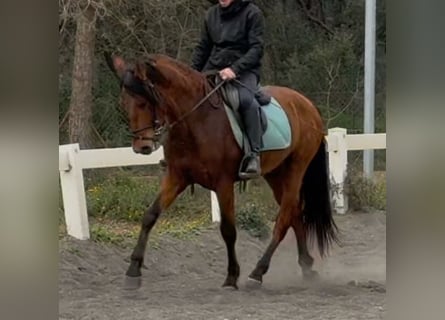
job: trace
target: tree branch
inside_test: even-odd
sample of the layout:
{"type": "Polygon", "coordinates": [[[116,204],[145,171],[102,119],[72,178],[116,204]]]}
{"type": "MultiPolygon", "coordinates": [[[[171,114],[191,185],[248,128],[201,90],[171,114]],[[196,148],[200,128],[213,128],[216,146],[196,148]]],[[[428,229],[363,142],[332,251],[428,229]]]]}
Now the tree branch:
{"type": "Polygon", "coordinates": [[[70,109],[67,110],[69,111],[67,111],[62,119],[59,124],[59,130],[61,129],[67,120],[70,112],[70,109]]]}
{"type": "Polygon", "coordinates": [[[297,0],[297,2],[303,10],[307,18],[317,24],[321,27],[331,35],[334,35],[334,31],[325,24],[324,22],[317,18],[312,15],[306,7],[303,1],[304,0],[297,0]]]}

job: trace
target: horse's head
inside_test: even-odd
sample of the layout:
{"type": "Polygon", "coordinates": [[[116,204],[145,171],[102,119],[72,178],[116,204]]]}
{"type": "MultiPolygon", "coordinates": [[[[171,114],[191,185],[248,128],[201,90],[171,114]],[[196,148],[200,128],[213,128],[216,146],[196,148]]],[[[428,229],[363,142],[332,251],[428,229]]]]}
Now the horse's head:
{"type": "Polygon", "coordinates": [[[153,61],[143,62],[139,62],[132,66],[122,58],[117,56],[107,56],[107,62],[110,67],[118,77],[121,83],[120,104],[128,116],[130,130],[133,139],[132,144],[134,152],[144,154],[149,154],[155,149],[160,138],[165,119],[164,111],[162,107],[162,99],[155,85],[165,84],[167,80],[156,68],[153,61]]]}
{"type": "Polygon", "coordinates": [[[182,121],[184,117],[201,98],[207,83],[205,76],[183,64],[173,59],[163,55],[152,55],[142,62],[137,62],[134,66],[130,66],[122,57],[106,55],[106,59],[109,66],[119,78],[121,86],[120,104],[127,114],[133,138],[132,145],[135,153],[149,154],[154,150],[162,134],[165,125],[171,126],[182,121]]]}

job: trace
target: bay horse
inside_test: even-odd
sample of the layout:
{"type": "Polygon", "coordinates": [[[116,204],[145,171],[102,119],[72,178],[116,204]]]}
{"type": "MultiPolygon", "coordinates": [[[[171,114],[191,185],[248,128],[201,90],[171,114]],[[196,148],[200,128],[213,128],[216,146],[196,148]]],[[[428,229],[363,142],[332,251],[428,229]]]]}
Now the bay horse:
{"type": "MultiPolygon", "coordinates": [[[[137,288],[141,285],[141,271],[149,233],[162,211],[166,210],[189,184],[198,184],[216,193],[221,213],[220,231],[226,246],[228,263],[227,276],[222,286],[236,288],[240,272],[235,247],[237,233],[235,223],[234,196],[234,183],[239,181],[238,170],[243,154],[233,135],[223,104],[220,92],[210,84],[206,76],[183,63],[165,55],[153,54],[132,64],[120,57],[106,53],[107,63],[121,82],[120,105],[126,110],[132,135],[132,147],[135,153],[148,155],[156,148],[163,130],[167,133],[162,142],[166,167],[159,194],[143,215],[139,236],[126,273],[126,287],[137,288]]],[[[276,86],[268,86],[263,89],[280,103],[287,115],[291,129],[291,145],[285,149],[260,152],[262,175],[272,190],[276,201],[280,205],[270,242],[264,253],[249,276],[249,280],[261,284],[270,264],[272,255],[291,226],[297,238],[298,260],[304,279],[319,276],[312,268],[314,259],[309,253],[307,241],[315,238],[322,258],[337,239],[338,232],[331,210],[326,144],[321,116],[317,108],[303,95],[289,88],[276,86]]]]}

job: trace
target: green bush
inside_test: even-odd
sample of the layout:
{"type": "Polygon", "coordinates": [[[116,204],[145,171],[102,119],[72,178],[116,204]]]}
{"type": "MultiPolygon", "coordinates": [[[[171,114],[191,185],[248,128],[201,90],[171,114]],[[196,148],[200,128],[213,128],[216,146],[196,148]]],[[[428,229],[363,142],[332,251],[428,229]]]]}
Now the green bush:
{"type": "Polygon", "coordinates": [[[251,236],[259,238],[264,238],[268,235],[269,231],[268,220],[265,213],[254,203],[249,204],[244,206],[239,209],[236,215],[237,225],[241,228],[247,231],[251,236]]]}
{"type": "Polygon", "coordinates": [[[237,212],[240,210],[248,211],[253,202],[257,210],[262,212],[268,221],[270,222],[274,221],[278,211],[279,207],[274,198],[273,192],[264,179],[256,179],[248,182],[246,191],[240,192],[238,191],[240,186],[237,184],[235,187],[235,197],[237,205],[237,212]]]}
{"type": "Polygon", "coordinates": [[[386,181],[385,177],[376,177],[373,179],[365,178],[362,173],[355,170],[349,170],[345,185],[345,191],[348,197],[350,210],[386,210],[386,181]]]}

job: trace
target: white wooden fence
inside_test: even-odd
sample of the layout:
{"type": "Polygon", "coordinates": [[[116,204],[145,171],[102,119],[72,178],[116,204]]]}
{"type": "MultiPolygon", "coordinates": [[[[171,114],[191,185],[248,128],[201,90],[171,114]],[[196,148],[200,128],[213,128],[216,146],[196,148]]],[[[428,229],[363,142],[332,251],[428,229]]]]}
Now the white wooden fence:
{"type": "MultiPolygon", "coordinates": [[[[87,210],[83,174],[83,169],[143,165],[158,164],[163,157],[162,147],[148,156],[134,153],[131,147],[123,148],[80,150],[79,144],[59,145],[59,168],[67,232],[71,236],[82,240],[89,239],[90,235],[87,210]]],[[[329,158],[329,165],[331,177],[331,183],[335,185],[333,199],[335,212],[343,215],[348,209],[347,195],[342,191],[346,174],[347,164],[347,154],[348,150],[386,149],[386,133],[374,134],[356,134],[348,135],[346,129],[340,128],[331,128],[327,135],[329,158]]],[[[210,192],[212,221],[216,222],[220,220],[219,208],[215,192],[210,192]]]]}

